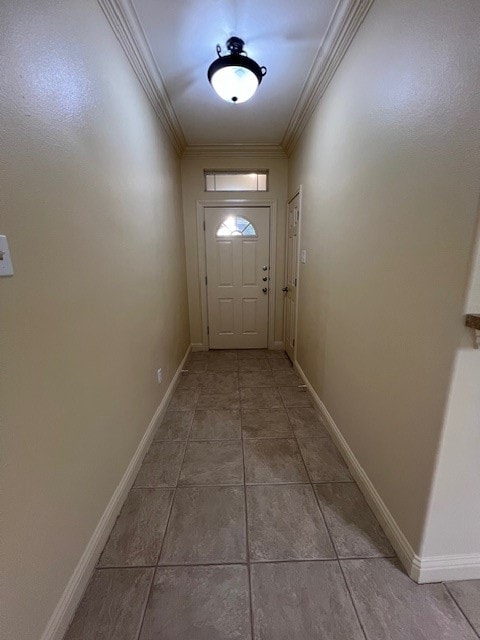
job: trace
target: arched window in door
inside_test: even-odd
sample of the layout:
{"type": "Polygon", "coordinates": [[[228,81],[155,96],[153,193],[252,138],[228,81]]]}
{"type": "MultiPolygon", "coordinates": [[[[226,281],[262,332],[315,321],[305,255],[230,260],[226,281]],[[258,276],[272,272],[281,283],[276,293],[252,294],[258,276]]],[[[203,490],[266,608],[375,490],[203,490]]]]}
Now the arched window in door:
{"type": "Polygon", "coordinates": [[[225,218],[217,230],[216,235],[218,237],[246,236],[250,237],[258,235],[252,223],[245,218],[238,216],[232,215],[225,218]]]}

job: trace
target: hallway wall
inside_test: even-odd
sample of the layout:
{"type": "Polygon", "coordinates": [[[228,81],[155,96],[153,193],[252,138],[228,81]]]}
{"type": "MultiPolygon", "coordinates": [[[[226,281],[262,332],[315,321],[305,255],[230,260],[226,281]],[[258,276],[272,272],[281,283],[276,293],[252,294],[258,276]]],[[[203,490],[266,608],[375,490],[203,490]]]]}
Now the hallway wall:
{"type": "Polygon", "coordinates": [[[7,234],[16,275],[0,280],[1,311],[2,537],[2,637],[18,640],[38,640],[113,493],[125,471],[188,346],[189,336],[179,161],[96,0],[5,1],[0,6],[1,110],[0,233],[7,234]],[[165,372],[162,386],[155,381],[158,366],[165,372]]]}
{"type": "MultiPolygon", "coordinates": [[[[469,564],[474,565],[466,575],[463,566],[465,559],[461,557],[459,570],[462,578],[480,576],[480,501],[478,488],[480,484],[480,349],[473,348],[476,335],[472,329],[464,327],[462,338],[456,353],[440,450],[438,458],[421,554],[427,557],[438,556],[471,556],[469,564]]],[[[480,218],[479,214],[476,246],[472,260],[470,283],[464,313],[480,313],[480,218]]]]}
{"type": "Polygon", "coordinates": [[[300,270],[298,361],[415,552],[421,551],[427,507],[441,434],[455,354],[464,336],[464,304],[477,211],[479,162],[478,32],[480,25],[480,8],[476,0],[447,1],[379,0],[373,4],[293,154],[289,169],[290,194],[301,182],[303,189],[302,248],[307,249],[307,262],[300,270]]]}
{"type": "Polygon", "coordinates": [[[197,200],[213,201],[233,199],[264,200],[277,200],[277,246],[275,302],[276,300],[274,339],[278,344],[283,343],[283,301],[284,295],[281,290],[284,282],[285,223],[286,217],[287,183],[287,172],[288,162],[286,157],[254,156],[227,157],[207,152],[203,155],[185,155],[182,159],[182,177],[188,286],[191,337],[193,346],[202,345],[202,316],[198,261],[197,218],[197,200]],[[204,177],[204,169],[269,169],[269,192],[205,192],[204,177]]]}

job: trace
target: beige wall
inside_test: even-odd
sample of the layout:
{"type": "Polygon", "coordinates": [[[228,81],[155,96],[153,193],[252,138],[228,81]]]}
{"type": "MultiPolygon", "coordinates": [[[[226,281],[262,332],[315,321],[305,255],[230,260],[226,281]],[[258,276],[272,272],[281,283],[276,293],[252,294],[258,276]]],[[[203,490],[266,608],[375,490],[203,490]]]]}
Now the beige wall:
{"type": "Polygon", "coordinates": [[[480,577],[480,499],[479,495],[480,475],[480,351],[472,347],[473,340],[471,330],[465,329],[465,334],[456,356],[454,374],[451,385],[443,434],[421,552],[422,557],[464,555],[477,557],[471,561],[477,567],[457,577],[480,577]]]}
{"type": "Polygon", "coordinates": [[[182,159],[182,176],[188,287],[188,295],[190,314],[190,329],[193,346],[203,344],[202,330],[201,294],[199,278],[197,228],[197,201],[202,200],[214,201],[231,199],[270,200],[277,200],[277,244],[274,339],[278,347],[283,341],[283,294],[281,290],[284,283],[285,226],[287,193],[287,159],[268,157],[224,157],[211,155],[199,156],[191,156],[187,154],[182,159]],[[228,192],[206,193],[204,189],[204,169],[269,169],[269,192],[240,193],[228,192]]]}
{"type": "Polygon", "coordinates": [[[414,1],[376,0],[302,137],[289,168],[291,187],[304,184],[302,245],[307,251],[307,264],[300,269],[298,360],[355,454],[415,551],[419,553],[455,354],[464,334],[464,302],[478,198],[479,158],[478,35],[480,24],[480,7],[477,0],[436,0],[414,1]]]}
{"type": "Polygon", "coordinates": [[[6,0],[0,6],[1,110],[0,232],[8,235],[15,271],[14,277],[1,279],[2,533],[2,637],[18,640],[38,640],[188,346],[189,340],[179,162],[96,0],[69,1],[6,0]],[[156,368],[163,367],[166,376],[161,387],[155,381],[156,368]]]}
{"type": "MultiPolygon", "coordinates": [[[[480,475],[480,350],[474,348],[476,335],[473,330],[465,327],[456,355],[441,443],[436,469],[422,548],[422,556],[476,555],[476,564],[480,565],[480,499],[479,495],[480,475]]],[[[464,313],[480,313],[480,224],[473,258],[470,284],[464,313]]],[[[461,576],[479,578],[480,567],[475,570],[461,576]]]]}

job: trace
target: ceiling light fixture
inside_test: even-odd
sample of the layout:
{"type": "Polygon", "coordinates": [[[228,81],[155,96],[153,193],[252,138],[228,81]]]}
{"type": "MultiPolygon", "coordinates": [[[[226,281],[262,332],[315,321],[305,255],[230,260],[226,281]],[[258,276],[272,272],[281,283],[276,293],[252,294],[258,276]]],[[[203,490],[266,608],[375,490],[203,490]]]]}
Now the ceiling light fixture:
{"type": "Polygon", "coordinates": [[[225,42],[230,54],[221,57],[221,48],[218,44],[216,48],[218,58],[210,66],[208,70],[208,79],[215,91],[222,99],[235,104],[245,102],[253,96],[267,71],[266,67],[262,66],[247,56],[243,49],[244,41],[237,37],[231,37],[225,42]]]}

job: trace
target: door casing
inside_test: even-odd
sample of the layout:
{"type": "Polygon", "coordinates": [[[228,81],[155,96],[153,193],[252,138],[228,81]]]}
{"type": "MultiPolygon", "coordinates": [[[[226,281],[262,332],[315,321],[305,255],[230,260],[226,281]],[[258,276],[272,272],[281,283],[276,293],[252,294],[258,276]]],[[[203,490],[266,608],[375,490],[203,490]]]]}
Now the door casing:
{"type": "Polygon", "coordinates": [[[206,247],[204,223],[205,219],[205,208],[246,207],[268,207],[270,211],[270,232],[269,253],[270,273],[268,311],[268,349],[278,349],[279,345],[275,343],[274,330],[276,295],[276,240],[277,218],[277,202],[273,199],[226,199],[216,200],[197,200],[197,233],[199,285],[201,298],[202,346],[196,346],[196,350],[209,350],[208,321],[208,312],[206,278],[206,247]]]}
{"type": "MultiPolygon", "coordinates": [[[[286,235],[285,244],[285,258],[284,263],[285,267],[284,280],[285,286],[287,282],[288,256],[287,258],[289,229],[288,222],[288,211],[290,203],[298,196],[299,202],[299,216],[297,236],[297,282],[294,313],[295,319],[294,344],[293,353],[294,357],[293,362],[297,362],[298,336],[298,308],[300,285],[301,281],[300,272],[300,254],[302,221],[303,214],[302,210],[302,184],[298,188],[288,200],[287,205],[286,235]]],[[[286,306],[284,303],[284,342],[286,345],[286,338],[285,334],[286,328],[286,306]]]]}

